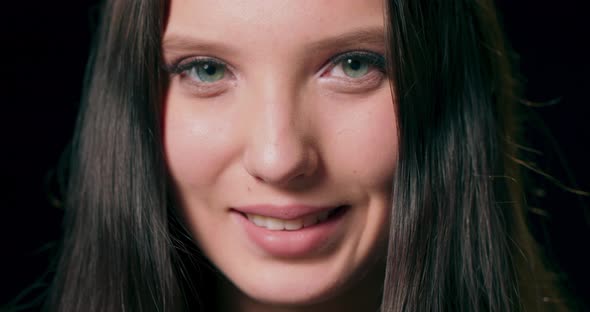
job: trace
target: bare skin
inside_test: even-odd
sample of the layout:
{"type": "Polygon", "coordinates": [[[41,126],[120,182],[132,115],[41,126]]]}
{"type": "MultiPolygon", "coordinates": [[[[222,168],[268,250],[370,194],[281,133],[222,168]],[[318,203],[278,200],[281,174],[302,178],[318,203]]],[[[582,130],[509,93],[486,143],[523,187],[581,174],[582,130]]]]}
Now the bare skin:
{"type": "Polygon", "coordinates": [[[172,0],[163,41],[164,58],[172,73],[164,105],[164,142],[167,162],[186,222],[198,246],[227,279],[221,284],[220,295],[229,311],[375,311],[379,305],[382,289],[385,250],[391,201],[391,184],[397,158],[397,139],[394,100],[387,74],[383,72],[384,33],[382,0],[271,0],[249,1],[223,0],[172,0]],[[252,241],[242,226],[249,220],[235,211],[237,207],[262,204],[281,206],[347,207],[328,237],[316,244],[320,247],[310,251],[281,249],[283,253],[276,253],[252,241]]]}

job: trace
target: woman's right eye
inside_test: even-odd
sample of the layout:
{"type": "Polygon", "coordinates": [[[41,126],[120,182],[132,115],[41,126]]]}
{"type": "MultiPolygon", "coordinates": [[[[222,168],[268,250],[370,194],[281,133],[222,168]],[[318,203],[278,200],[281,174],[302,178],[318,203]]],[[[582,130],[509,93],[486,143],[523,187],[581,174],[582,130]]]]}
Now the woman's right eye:
{"type": "Polygon", "coordinates": [[[166,65],[166,69],[170,74],[172,78],[177,77],[182,86],[193,95],[199,97],[210,97],[222,94],[232,86],[228,79],[234,78],[231,70],[226,63],[215,58],[209,57],[194,57],[189,59],[185,59],[179,62],[175,62],[166,65]]]}
{"type": "Polygon", "coordinates": [[[225,76],[226,69],[226,65],[216,61],[210,60],[196,60],[184,66],[180,74],[191,79],[192,80],[197,82],[208,83],[213,83],[222,80],[225,76]]]}

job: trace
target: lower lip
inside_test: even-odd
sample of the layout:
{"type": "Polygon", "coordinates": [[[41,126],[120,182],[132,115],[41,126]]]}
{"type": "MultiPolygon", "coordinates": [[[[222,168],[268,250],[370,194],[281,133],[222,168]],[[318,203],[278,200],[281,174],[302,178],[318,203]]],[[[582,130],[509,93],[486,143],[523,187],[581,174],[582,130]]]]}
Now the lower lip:
{"type": "Polygon", "coordinates": [[[320,253],[334,244],[343,231],[339,231],[344,218],[350,207],[344,207],[324,221],[309,227],[305,227],[298,230],[287,231],[287,230],[276,231],[257,226],[247,219],[245,215],[239,212],[232,210],[232,214],[236,220],[246,232],[246,236],[258,247],[271,256],[283,258],[294,258],[310,256],[320,253]]]}

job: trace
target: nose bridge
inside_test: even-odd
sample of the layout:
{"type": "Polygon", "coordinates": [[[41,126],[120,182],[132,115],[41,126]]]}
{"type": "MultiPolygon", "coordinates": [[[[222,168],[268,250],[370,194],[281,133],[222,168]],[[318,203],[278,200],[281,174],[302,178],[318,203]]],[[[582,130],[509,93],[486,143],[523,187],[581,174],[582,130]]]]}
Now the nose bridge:
{"type": "Polygon", "coordinates": [[[299,100],[297,86],[285,76],[268,74],[260,78],[252,96],[257,113],[249,116],[256,116],[252,124],[253,130],[244,157],[246,170],[257,179],[268,183],[281,184],[287,183],[297,177],[309,175],[315,169],[317,158],[307,139],[307,132],[302,126],[307,123],[303,107],[299,100]]]}
{"type": "Polygon", "coordinates": [[[259,138],[263,139],[268,144],[277,146],[281,143],[288,143],[288,139],[293,139],[293,132],[296,132],[296,122],[298,110],[295,92],[291,91],[292,87],[285,81],[271,78],[262,83],[257,97],[260,102],[262,109],[259,138]]]}

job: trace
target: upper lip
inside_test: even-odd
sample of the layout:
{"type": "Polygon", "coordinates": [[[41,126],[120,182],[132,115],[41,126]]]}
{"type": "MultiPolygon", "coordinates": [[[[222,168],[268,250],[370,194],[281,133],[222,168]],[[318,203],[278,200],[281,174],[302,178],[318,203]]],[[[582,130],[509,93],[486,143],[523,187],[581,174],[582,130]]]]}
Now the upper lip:
{"type": "Polygon", "coordinates": [[[342,205],[328,206],[317,206],[297,204],[282,205],[262,204],[257,205],[253,205],[234,207],[231,209],[241,213],[248,214],[253,214],[273,218],[287,220],[297,219],[311,214],[323,212],[338,208],[342,205]]]}

